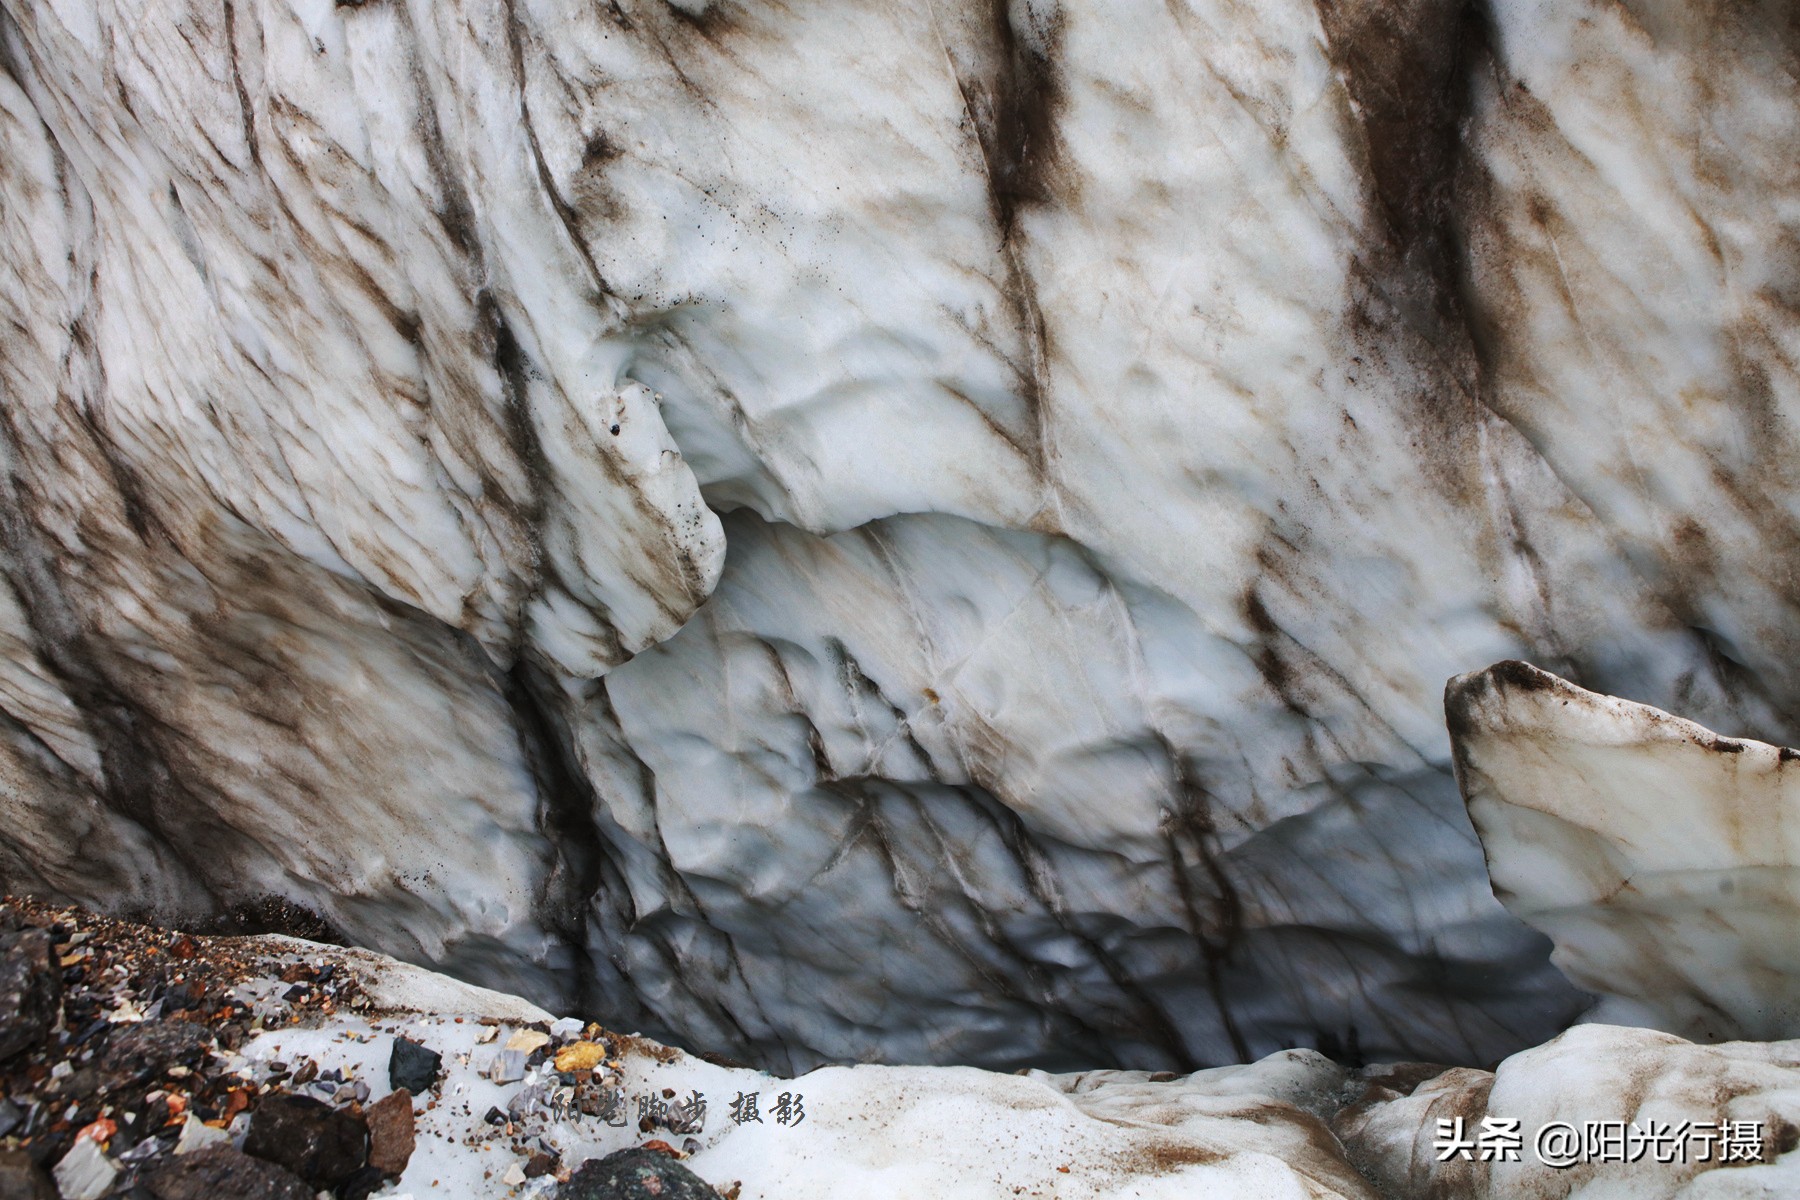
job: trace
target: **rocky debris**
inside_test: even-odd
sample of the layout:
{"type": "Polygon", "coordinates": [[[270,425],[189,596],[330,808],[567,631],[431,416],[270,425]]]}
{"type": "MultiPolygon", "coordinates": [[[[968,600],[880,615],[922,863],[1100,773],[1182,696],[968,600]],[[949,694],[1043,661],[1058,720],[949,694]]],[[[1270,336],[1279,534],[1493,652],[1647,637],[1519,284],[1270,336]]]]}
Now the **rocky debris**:
{"type": "Polygon", "coordinates": [[[58,1200],[56,1188],[44,1170],[22,1151],[0,1152],[0,1200],[58,1200]]]}
{"type": "Polygon", "coordinates": [[[389,1064],[390,1086],[396,1090],[404,1089],[415,1095],[428,1091],[436,1082],[441,1071],[442,1056],[410,1038],[396,1037],[394,1041],[389,1064]]]}
{"type": "Polygon", "coordinates": [[[397,1177],[404,1172],[414,1150],[416,1135],[411,1092],[400,1088],[368,1108],[365,1113],[370,1137],[369,1165],[384,1174],[397,1177]]]}
{"type": "MultiPolygon", "coordinates": [[[[9,1001],[0,1018],[26,1013],[32,1033],[23,1046],[0,1060],[0,1150],[54,1174],[64,1200],[77,1196],[142,1198],[150,1179],[178,1160],[193,1159],[242,1142],[260,1105],[319,1075],[317,1064],[254,1064],[235,1051],[258,1032],[328,1019],[342,1006],[365,1012],[371,1005],[354,977],[335,963],[294,954],[293,943],[177,934],[21,899],[0,914],[0,998],[9,1001]],[[9,968],[25,962],[43,963],[32,976],[9,968]]],[[[353,1107],[369,1097],[367,1083],[330,1072],[326,1099],[353,1107]]],[[[32,1195],[25,1183],[14,1183],[19,1196],[32,1195]]],[[[239,1194],[226,1189],[211,1196],[216,1200],[239,1194]]]]}
{"type": "Polygon", "coordinates": [[[281,1165],[320,1189],[337,1188],[369,1164],[369,1130],[361,1114],[338,1109],[307,1096],[283,1095],[265,1099],[252,1120],[244,1146],[246,1153],[281,1165]]]}
{"type": "MultiPolygon", "coordinates": [[[[239,1053],[271,1030],[306,1028],[335,1018],[371,1016],[371,1007],[350,969],[324,955],[296,954],[293,944],[175,934],[21,900],[8,933],[41,944],[63,987],[40,1041],[0,1065],[0,1151],[15,1152],[57,1197],[50,1171],[61,1181],[61,1199],[124,1200],[206,1195],[208,1200],[330,1192],[335,1200],[365,1200],[406,1171],[419,1149],[415,1095],[427,1093],[434,1108],[446,1065],[444,1054],[414,1037],[393,1036],[384,1056],[394,1092],[373,1103],[368,1072],[381,1070],[379,1057],[354,1069],[301,1054],[239,1053]]],[[[460,1069],[508,1082],[508,1095],[482,1119],[478,1108],[458,1141],[511,1154],[491,1175],[530,1196],[547,1196],[570,1171],[554,1138],[559,1123],[578,1122],[596,1133],[676,1131],[683,1121],[680,1097],[666,1097],[649,1119],[631,1109],[618,1058],[638,1042],[577,1020],[521,1019],[477,1018],[476,1049],[458,1055],[460,1069]]],[[[670,1051],[642,1042],[654,1062],[673,1060],[670,1051]]],[[[32,1196],[24,1181],[13,1190],[32,1196]]]]}
{"type": "Polygon", "coordinates": [[[0,1062],[45,1042],[58,1017],[61,1003],[61,982],[51,936],[39,928],[4,928],[17,917],[0,917],[0,961],[0,1062]]]}
{"type": "Polygon", "coordinates": [[[152,1021],[123,1027],[108,1040],[104,1053],[93,1064],[73,1072],[58,1084],[58,1093],[71,1096],[109,1096],[124,1089],[141,1086],[168,1073],[179,1079],[203,1060],[214,1043],[213,1033],[204,1027],[187,1021],[152,1021]]]}
{"type": "Polygon", "coordinates": [[[251,1156],[227,1146],[218,1146],[187,1155],[164,1165],[145,1179],[144,1188],[154,1200],[313,1200],[314,1191],[297,1176],[277,1164],[251,1156]]]}
{"type": "Polygon", "coordinates": [[[556,1200],[719,1200],[719,1193],[693,1172],[669,1156],[641,1148],[631,1148],[583,1164],[556,1192],[556,1200]]]}

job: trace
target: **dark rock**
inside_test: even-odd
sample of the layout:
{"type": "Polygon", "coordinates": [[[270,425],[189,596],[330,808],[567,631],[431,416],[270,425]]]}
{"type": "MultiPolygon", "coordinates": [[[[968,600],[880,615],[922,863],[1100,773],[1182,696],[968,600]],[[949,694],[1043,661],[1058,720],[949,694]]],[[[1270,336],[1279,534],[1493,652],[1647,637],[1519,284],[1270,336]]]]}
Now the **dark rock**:
{"type": "Polygon", "coordinates": [[[62,995],[61,985],[52,936],[39,929],[29,928],[0,933],[0,1062],[43,1043],[58,1018],[62,995]]]}
{"type": "Polygon", "coordinates": [[[372,1105],[365,1112],[370,1138],[369,1165],[388,1175],[397,1177],[404,1172],[415,1147],[415,1125],[411,1093],[402,1088],[372,1105]]]}
{"type": "Polygon", "coordinates": [[[410,1039],[397,1037],[394,1041],[389,1064],[390,1086],[396,1090],[404,1089],[415,1095],[425,1092],[435,1084],[441,1070],[441,1055],[410,1039]]]}
{"type": "Polygon", "coordinates": [[[374,1166],[369,1166],[358,1171],[336,1189],[337,1200],[366,1200],[384,1186],[389,1177],[374,1166]]]}
{"type": "Polygon", "coordinates": [[[245,1154],[227,1146],[216,1146],[185,1155],[157,1169],[143,1180],[142,1186],[157,1200],[313,1200],[314,1190],[293,1173],[274,1163],[245,1154]]]}
{"type": "Polygon", "coordinates": [[[674,1160],[655,1152],[634,1148],[617,1152],[602,1159],[588,1161],[566,1182],[560,1185],[556,1193],[557,1200],[718,1200],[718,1192],[690,1170],[674,1160]]]}
{"type": "Polygon", "coordinates": [[[553,1173],[559,1164],[559,1156],[541,1151],[532,1155],[524,1167],[524,1173],[527,1179],[537,1178],[553,1173]]]}
{"type": "Polygon", "coordinates": [[[153,1081],[173,1066],[193,1067],[203,1060],[212,1041],[211,1033],[202,1026],[186,1021],[153,1021],[130,1026],[112,1036],[98,1055],[95,1066],[78,1071],[58,1089],[74,1096],[90,1092],[105,1094],[153,1081]]]}
{"type": "Polygon", "coordinates": [[[23,1123],[25,1116],[23,1110],[9,1100],[0,1097],[0,1137],[4,1137],[10,1134],[23,1123]]]}
{"type": "Polygon", "coordinates": [[[264,1100],[254,1114],[244,1146],[245,1153],[281,1165],[318,1188],[335,1188],[368,1164],[369,1138],[365,1122],[360,1118],[304,1096],[272,1096],[264,1100]]]}
{"type": "Polygon", "coordinates": [[[58,1200],[58,1193],[49,1175],[24,1152],[0,1152],[0,1200],[58,1200]]]}
{"type": "Polygon", "coordinates": [[[127,1126],[133,1138],[140,1141],[164,1130],[169,1125],[170,1107],[165,1097],[152,1100],[148,1100],[137,1110],[135,1119],[129,1122],[127,1126]]]}

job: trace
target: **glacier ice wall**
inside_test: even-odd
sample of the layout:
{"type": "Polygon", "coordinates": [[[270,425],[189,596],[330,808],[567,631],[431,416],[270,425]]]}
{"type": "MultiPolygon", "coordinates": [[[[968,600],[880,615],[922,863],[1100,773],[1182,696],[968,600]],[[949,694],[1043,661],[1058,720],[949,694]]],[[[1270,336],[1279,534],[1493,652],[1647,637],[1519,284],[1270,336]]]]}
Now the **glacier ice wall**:
{"type": "Polygon", "coordinates": [[[0,3],[0,882],[126,910],[195,920],[300,905],[358,942],[779,1068],[845,1058],[1158,1067],[1227,1061],[1303,1044],[1341,1055],[1488,1063],[1561,1027],[1588,1003],[1493,896],[1453,779],[1438,697],[1445,677],[1510,656],[1731,729],[1794,741],[1796,293],[1796,30],[1786,5],[1685,0],[1272,0],[869,0],[768,6],[724,0],[0,3]]]}

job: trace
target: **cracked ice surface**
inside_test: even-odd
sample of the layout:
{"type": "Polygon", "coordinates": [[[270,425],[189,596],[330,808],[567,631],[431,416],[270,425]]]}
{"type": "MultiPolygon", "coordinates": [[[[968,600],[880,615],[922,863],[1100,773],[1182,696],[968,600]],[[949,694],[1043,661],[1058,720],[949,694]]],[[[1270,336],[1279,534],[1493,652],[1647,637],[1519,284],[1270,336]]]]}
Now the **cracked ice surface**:
{"type": "Polygon", "coordinates": [[[1486,1064],[1561,1029],[1587,1002],[1491,894],[1440,722],[1443,679],[1512,656],[1730,728],[1793,741],[1792,480],[1795,44],[1774,5],[1494,3],[1484,21],[1449,0],[1338,4],[1039,0],[769,6],[731,3],[0,3],[0,10],[0,883],[194,921],[293,900],[359,942],[785,1070],[833,1059],[1190,1067],[1310,1044],[1335,1053],[1486,1064]]]}

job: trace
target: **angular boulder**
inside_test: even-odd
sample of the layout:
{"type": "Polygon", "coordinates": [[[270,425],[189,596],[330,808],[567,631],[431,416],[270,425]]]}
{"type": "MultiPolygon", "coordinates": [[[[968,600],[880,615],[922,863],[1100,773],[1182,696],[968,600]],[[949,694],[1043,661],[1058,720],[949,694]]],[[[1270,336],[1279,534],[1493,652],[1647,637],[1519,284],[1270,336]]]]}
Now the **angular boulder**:
{"type": "Polygon", "coordinates": [[[410,1091],[399,1089],[372,1105],[365,1112],[370,1138],[369,1165],[386,1175],[397,1177],[403,1173],[415,1148],[415,1122],[410,1091]]]}
{"type": "Polygon", "coordinates": [[[393,1042],[389,1064],[390,1086],[397,1090],[404,1089],[413,1094],[425,1093],[436,1082],[441,1069],[441,1055],[419,1043],[403,1037],[396,1037],[393,1042]]]}
{"type": "Polygon", "coordinates": [[[274,1096],[263,1101],[253,1117],[244,1145],[246,1154],[280,1165],[317,1188],[335,1188],[369,1163],[369,1132],[364,1119],[305,1096],[274,1096]]]}

